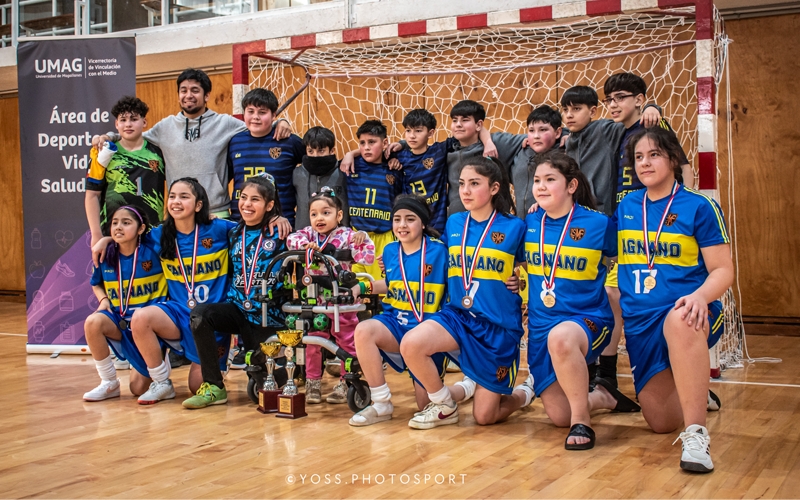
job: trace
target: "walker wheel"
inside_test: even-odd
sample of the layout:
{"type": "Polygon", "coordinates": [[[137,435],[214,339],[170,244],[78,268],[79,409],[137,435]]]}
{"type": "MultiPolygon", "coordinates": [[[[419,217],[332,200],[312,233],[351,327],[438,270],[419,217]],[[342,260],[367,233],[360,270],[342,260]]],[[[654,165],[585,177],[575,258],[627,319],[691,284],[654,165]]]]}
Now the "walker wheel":
{"type": "Polygon", "coordinates": [[[369,386],[363,380],[353,380],[348,388],[347,395],[347,400],[348,406],[353,413],[358,413],[369,405],[371,401],[371,396],[369,386]]]}

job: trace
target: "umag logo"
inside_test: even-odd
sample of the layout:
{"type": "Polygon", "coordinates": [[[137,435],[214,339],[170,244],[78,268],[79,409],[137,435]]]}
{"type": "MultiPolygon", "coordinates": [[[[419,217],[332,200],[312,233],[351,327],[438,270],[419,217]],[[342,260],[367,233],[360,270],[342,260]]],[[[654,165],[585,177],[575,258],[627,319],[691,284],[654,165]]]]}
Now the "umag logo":
{"type": "Polygon", "coordinates": [[[38,73],[68,73],[83,72],[83,64],[81,58],[75,58],[71,60],[65,58],[62,60],[53,60],[49,59],[35,60],[35,71],[38,73]]]}

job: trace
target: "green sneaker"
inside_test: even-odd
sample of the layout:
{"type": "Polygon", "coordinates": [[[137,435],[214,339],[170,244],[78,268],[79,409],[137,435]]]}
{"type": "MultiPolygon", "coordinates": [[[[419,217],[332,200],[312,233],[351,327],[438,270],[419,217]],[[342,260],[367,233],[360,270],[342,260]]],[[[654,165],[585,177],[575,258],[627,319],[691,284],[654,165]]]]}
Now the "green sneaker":
{"type": "Polygon", "coordinates": [[[186,400],[182,403],[185,408],[192,409],[197,409],[204,408],[211,405],[216,405],[225,404],[227,401],[227,393],[225,388],[220,388],[214,385],[207,383],[203,383],[198,390],[195,396],[193,396],[186,400]]]}

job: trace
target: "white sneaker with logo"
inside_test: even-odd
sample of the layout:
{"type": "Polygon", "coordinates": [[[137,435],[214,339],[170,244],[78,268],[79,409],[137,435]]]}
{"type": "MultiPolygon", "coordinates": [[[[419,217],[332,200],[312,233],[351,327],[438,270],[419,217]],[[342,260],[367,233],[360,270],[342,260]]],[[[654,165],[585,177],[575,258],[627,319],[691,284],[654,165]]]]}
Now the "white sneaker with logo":
{"type": "Polygon", "coordinates": [[[458,406],[454,401],[449,404],[438,404],[431,402],[420,412],[416,413],[413,418],[409,421],[409,427],[416,429],[430,429],[442,425],[457,424],[459,419],[458,410],[458,406]]]}
{"type": "Polygon", "coordinates": [[[101,381],[100,385],[83,395],[83,401],[93,402],[100,401],[107,399],[118,397],[120,396],[120,382],[118,378],[112,381],[107,381],[105,380],[101,381]]]}
{"type": "Polygon", "coordinates": [[[705,473],[712,472],[714,468],[710,455],[709,449],[710,445],[710,438],[706,428],[697,424],[693,424],[686,428],[673,443],[674,444],[680,439],[682,442],[682,454],[680,463],[680,467],[685,470],[693,472],[705,473]]]}
{"type": "Polygon", "coordinates": [[[171,380],[168,379],[163,382],[159,382],[153,381],[148,390],[138,398],[138,403],[142,405],[147,405],[154,404],[161,400],[172,399],[176,396],[171,380]]]}

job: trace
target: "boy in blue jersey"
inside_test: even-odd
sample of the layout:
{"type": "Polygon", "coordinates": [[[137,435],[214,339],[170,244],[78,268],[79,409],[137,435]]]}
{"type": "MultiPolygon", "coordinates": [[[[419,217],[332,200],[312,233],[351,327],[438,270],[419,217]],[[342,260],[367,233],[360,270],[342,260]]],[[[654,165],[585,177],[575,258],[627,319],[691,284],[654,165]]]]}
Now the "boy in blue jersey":
{"type": "Polygon", "coordinates": [[[345,186],[346,180],[346,175],[338,169],[339,163],[335,155],[335,137],[332,131],[320,126],[309,128],[303,138],[306,153],[302,160],[302,165],[293,171],[293,184],[295,189],[297,205],[295,227],[299,229],[307,227],[311,224],[309,214],[310,200],[314,194],[321,192],[323,187],[330,187],[343,206],[343,216],[341,224],[349,227],[349,211],[345,186]]]}
{"type": "MultiPolygon", "coordinates": [[[[390,170],[384,158],[384,151],[388,145],[387,128],[378,120],[367,120],[359,128],[356,133],[359,143],[359,155],[354,161],[354,170],[346,182],[346,191],[349,204],[350,222],[354,229],[366,232],[375,245],[375,255],[382,255],[385,246],[393,241],[391,211],[394,198],[402,192],[403,180],[403,172],[390,170]]],[[[379,263],[375,263],[369,266],[358,264],[353,265],[353,271],[369,273],[375,280],[383,275],[379,263]]]]}
{"type": "MultiPolygon", "coordinates": [[[[626,195],[644,187],[634,172],[633,162],[628,162],[625,155],[625,150],[631,136],[645,127],[641,123],[642,112],[648,87],[642,78],[631,73],[619,73],[608,78],[604,84],[604,93],[606,97],[603,101],[615,123],[624,125],[624,131],[616,153],[617,178],[615,204],[618,205],[626,195]]],[[[617,388],[617,351],[623,330],[623,322],[619,303],[620,295],[618,284],[616,267],[612,267],[608,274],[605,285],[615,317],[615,325],[611,341],[600,357],[596,377],[605,379],[617,388]]],[[[687,182],[686,187],[692,188],[694,184],[694,174],[685,153],[682,152],[681,167],[683,177],[687,182]]],[[[667,130],[672,130],[667,121],[663,118],[658,122],[658,126],[667,130]]]]}
{"type": "Polygon", "coordinates": [[[276,139],[273,124],[279,103],[273,92],[258,88],[247,93],[242,100],[244,111],[244,119],[247,130],[237,134],[229,141],[227,157],[229,176],[233,181],[233,194],[230,205],[231,218],[238,221],[241,217],[238,210],[238,200],[243,184],[248,178],[267,172],[275,179],[284,216],[294,228],[295,220],[296,195],[293,183],[293,173],[296,166],[301,163],[306,150],[302,140],[294,134],[287,139],[280,141],[276,139]]]}

